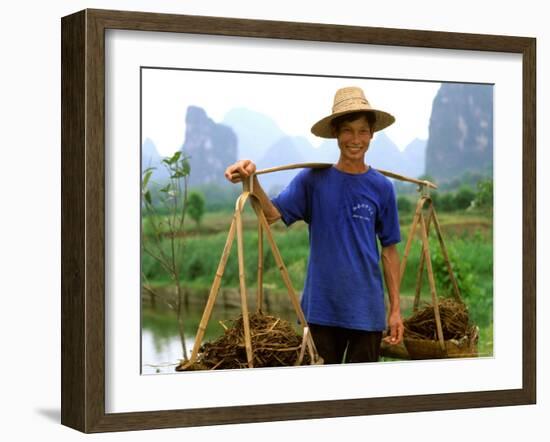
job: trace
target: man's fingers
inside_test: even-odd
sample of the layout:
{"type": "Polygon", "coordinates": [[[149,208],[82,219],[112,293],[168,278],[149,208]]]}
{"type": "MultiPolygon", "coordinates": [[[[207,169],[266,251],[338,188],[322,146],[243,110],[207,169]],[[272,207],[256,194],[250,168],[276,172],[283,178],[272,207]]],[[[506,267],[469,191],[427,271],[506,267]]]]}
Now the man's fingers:
{"type": "Polygon", "coordinates": [[[384,341],[390,344],[395,345],[399,344],[402,341],[404,332],[404,328],[402,323],[400,324],[390,324],[389,331],[388,335],[384,338],[384,341]]]}
{"type": "Polygon", "coordinates": [[[242,176],[246,177],[250,174],[249,173],[247,169],[246,166],[240,165],[238,167],[238,171],[241,175],[242,176]]]}
{"type": "Polygon", "coordinates": [[[391,337],[390,342],[393,344],[398,344],[402,341],[404,332],[404,327],[402,323],[395,325],[391,327],[391,331],[390,335],[391,337]]]}
{"type": "Polygon", "coordinates": [[[398,337],[398,326],[396,325],[392,325],[391,328],[391,336],[392,340],[396,340],[398,337]]]}
{"type": "Polygon", "coordinates": [[[229,182],[235,183],[242,182],[244,178],[251,176],[256,170],[255,164],[250,160],[242,160],[237,162],[230,166],[225,170],[224,175],[229,182]]]}

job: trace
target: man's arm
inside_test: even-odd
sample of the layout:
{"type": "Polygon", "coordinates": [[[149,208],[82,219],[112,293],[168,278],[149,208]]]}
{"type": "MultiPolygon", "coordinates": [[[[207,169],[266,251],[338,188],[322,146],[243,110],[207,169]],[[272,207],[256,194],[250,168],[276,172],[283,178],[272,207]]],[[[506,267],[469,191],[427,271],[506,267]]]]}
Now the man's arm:
{"type": "MultiPolygon", "coordinates": [[[[259,182],[257,176],[254,176],[253,181],[253,187],[252,192],[258,199],[267,221],[270,225],[281,218],[281,214],[268,197],[259,182]]],[[[256,168],[255,164],[250,160],[241,160],[228,167],[225,172],[225,175],[228,180],[234,183],[240,182],[244,178],[248,177],[255,172],[256,168]],[[239,173],[240,178],[233,179],[232,176],[235,172],[239,173]]]]}
{"type": "Polygon", "coordinates": [[[387,287],[390,307],[388,318],[388,325],[390,329],[390,335],[385,338],[386,342],[395,345],[400,343],[403,337],[404,327],[401,316],[400,305],[399,282],[400,268],[399,259],[396,244],[382,248],[382,262],[385,282],[387,287]]]}

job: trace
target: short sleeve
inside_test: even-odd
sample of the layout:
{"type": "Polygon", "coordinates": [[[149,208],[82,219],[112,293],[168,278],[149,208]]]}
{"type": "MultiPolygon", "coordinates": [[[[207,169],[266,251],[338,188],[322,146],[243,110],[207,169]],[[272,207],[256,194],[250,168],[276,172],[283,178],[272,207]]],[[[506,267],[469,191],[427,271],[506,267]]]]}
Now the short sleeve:
{"type": "Polygon", "coordinates": [[[281,214],[283,222],[288,226],[299,220],[303,220],[309,224],[310,222],[310,209],[311,205],[310,200],[309,169],[305,169],[296,175],[291,181],[286,188],[281,191],[280,194],[271,200],[281,214]]]}
{"type": "Polygon", "coordinates": [[[377,217],[376,224],[376,233],[380,241],[381,247],[386,247],[400,242],[401,238],[398,212],[395,191],[393,185],[389,182],[387,195],[385,201],[382,205],[377,217]]]}

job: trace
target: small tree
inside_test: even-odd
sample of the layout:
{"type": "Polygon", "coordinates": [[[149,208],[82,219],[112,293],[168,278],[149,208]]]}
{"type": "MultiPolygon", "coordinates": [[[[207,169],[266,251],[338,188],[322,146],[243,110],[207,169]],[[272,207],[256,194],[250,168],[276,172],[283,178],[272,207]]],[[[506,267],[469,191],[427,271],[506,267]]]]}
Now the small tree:
{"type": "Polygon", "coordinates": [[[449,192],[445,192],[440,195],[438,202],[440,207],[442,211],[447,212],[452,211],[454,206],[454,199],[453,194],[449,192]]]}
{"type": "MultiPolygon", "coordinates": [[[[178,329],[182,346],[183,357],[187,360],[187,350],[185,340],[183,312],[184,295],[180,280],[182,261],[183,239],[176,240],[177,234],[183,230],[187,208],[187,196],[188,178],[190,171],[189,157],[184,156],[181,151],[176,151],[171,157],[163,159],[162,164],[168,172],[170,177],[168,183],[162,187],[153,195],[150,181],[154,168],[148,168],[143,172],[142,183],[142,207],[148,223],[148,227],[152,233],[147,237],[142,237],[142,251],[156,260],[166,272],[176,287],[176,305],[169,304],[176,312],[178,324],[178,329]],[[168,237],[168,244],[165,243],[168,237]]],[[[144,275],[146,291],[153,290],[148,285],[144,275]]]]}
{"type": "Polygon", "coordinates": [[[454,200],[454,207],[458,210],[462,210],[466,209],[470,206],[476,195],[474,191],[468,186],[462,186],[455,195],[454,200]]]}
{"type": "Polygon", "coordinates": [[[409,198],[408,198],[404,196],[399,196],[397,199],[397,204],[398,210],[401,214],[402,212],[406,213],[409,213],[412,209],[412,203],[409,198]]]}
{"type": "Polygon", "coordinates": [[[430,193],[430,196],[433,204],[436,208],[437,209],[439,205],[440,198],[440,194],[436,191],[432,190],[430,193]]]}
{"type": "Polygon", "coordinates": [[[200,228],[200,223],[204,214],[205,210],[205,200],[204,196],[200,193],[195,191],[190,193],[188,197],[187,204],[187,208],[189,215],[196,223],[198,228],[200,228]]]}
{"type": "Polygon", "coordinates": [[[477,183],[477,191],[475,197],[475,203],[476,207],[487,209],[487,208],[492,209],[493,205],[493,179],[485,179],[487,180],[482,180],[477,183]]]}

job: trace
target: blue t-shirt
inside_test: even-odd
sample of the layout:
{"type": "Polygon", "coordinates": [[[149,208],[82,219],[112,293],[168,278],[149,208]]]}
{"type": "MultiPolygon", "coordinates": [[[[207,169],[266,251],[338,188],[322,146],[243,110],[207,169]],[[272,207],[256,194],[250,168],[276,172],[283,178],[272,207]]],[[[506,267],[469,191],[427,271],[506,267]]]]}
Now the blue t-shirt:
{"type": "Polygon", "coordinates": [[[352,174],[340,171],[334,167],[323,169],[303,169],[272,202],[281,213],[283,222],[288,226],[298,220],[304,220],[309,228],[310,254],[301,305],[307,321],[316,324],[342,327],[361,330],[383,331],[386,327],[383,283],[379,265],[380,257],[376,237],[383,247],[400,242],[399,221],[394,189],[391,181],[373,168],[362,174],[352,174]]]}

